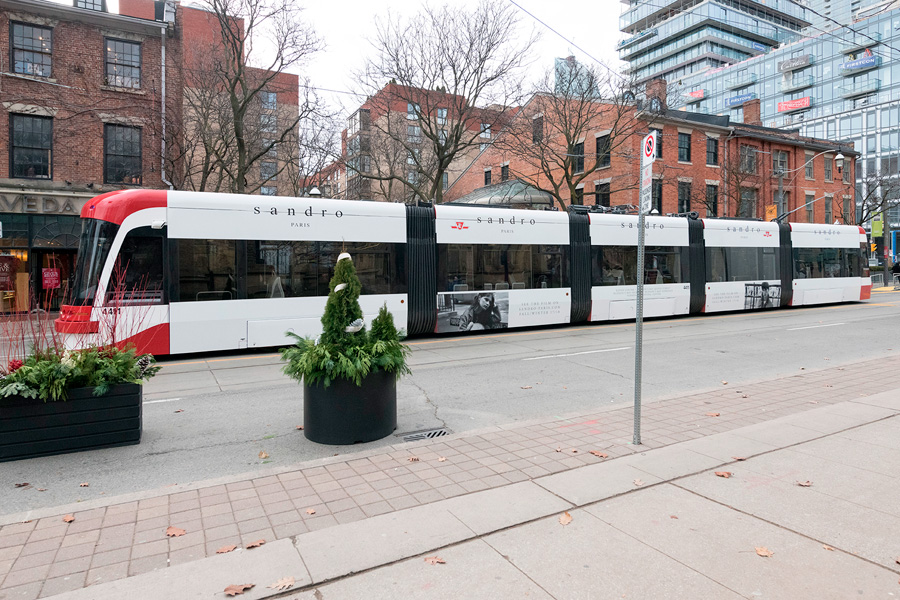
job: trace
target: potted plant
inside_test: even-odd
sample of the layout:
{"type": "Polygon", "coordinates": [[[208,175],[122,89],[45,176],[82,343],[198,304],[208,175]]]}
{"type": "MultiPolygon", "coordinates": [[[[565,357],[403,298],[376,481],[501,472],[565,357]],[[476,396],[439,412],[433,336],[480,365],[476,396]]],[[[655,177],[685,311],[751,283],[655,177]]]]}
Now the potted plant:
{"type": "Polygon", "coordinates": [[[78,451],[140,443],[142,430],[142,382],[156,373],[159,368],[151,355],[137,356],[133,348],[97,347],[68,351],[56,344],[45,347],[36,346],[24,359],[10,359],[4,370],[0,367],[0,462],[78,451]]]}
{"type": "Polygon", "coordinates": [[[410,372],[407,363],[409,348],[401,343],[401,333],[396,329],[391,313],[383,305],[367,333],[358,299],[362,288],[349,253],[341,253],[329,286],[330,292],[321,321],[323,330],[321,336],[315,340],[287,332],[297,343],[280,351],[284,362],[283,372],[292,378],[303,383],[304,405],[304,433],[308,440],[326,444],[342,445],[377,440],[391,434],[396,428],[396,383],[399,377],[410,372]]]}

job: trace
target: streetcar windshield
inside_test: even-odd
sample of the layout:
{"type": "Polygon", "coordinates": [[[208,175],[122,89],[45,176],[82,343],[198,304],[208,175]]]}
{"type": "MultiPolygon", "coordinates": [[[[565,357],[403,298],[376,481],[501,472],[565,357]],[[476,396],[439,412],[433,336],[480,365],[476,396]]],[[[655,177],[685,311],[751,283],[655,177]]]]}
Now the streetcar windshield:
{"type": "Polygon", "coordinates": [[[100,277],[108,256],[113,241],[119,229],[119,225],[101,220],[87,219],[83,221],[83,228],[78,251],[73,292],[71,303],[75,305],[85,305],[93,303],[100,277]]]}

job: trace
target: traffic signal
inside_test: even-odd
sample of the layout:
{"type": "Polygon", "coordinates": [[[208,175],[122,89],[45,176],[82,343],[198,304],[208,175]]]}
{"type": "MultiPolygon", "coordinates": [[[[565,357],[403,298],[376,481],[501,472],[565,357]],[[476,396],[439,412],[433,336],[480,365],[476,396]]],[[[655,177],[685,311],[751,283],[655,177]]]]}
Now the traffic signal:
{"type": "Polygon", "coordinates": [[[877,248],[877,244],[875,243],[871,243],[871,251],[872,253],[876,252],[877,248]]]}

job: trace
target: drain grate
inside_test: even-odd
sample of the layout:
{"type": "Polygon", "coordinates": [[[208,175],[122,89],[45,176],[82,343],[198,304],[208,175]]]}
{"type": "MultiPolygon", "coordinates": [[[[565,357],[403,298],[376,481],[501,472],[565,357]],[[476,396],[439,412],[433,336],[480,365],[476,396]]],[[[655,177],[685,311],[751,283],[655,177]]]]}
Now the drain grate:
{"type": "Polygon", "coordinates": [[[423,440],[449,435],[452,431],[446,428],[441,428],[437,429],[432,429],[400,434],[396,434],[396,436],[402,438],[403,441],[408,442],[423,440]]]}

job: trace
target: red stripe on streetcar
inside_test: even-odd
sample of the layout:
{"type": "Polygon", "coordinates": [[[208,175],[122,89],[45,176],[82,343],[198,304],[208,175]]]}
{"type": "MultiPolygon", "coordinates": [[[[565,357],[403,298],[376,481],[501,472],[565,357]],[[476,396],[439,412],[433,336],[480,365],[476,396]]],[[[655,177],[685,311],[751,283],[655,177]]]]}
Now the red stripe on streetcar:
{"type": "Polygon", "coordinates": [[[167,207],[167,192],[163,190],[142,190],[120,190],[107,193],[96,197],[88,201],[84,206],[81,213],[81,218],[93,218],[121,225],[126,217],[138,211],[149,208],[167,207]]]}

